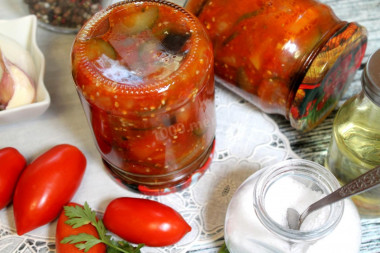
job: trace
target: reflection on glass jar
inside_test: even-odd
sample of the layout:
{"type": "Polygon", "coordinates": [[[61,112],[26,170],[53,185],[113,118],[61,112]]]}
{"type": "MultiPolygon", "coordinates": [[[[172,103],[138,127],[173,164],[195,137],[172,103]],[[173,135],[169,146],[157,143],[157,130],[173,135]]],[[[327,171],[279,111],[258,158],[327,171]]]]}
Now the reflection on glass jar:
{"type": "Polygon", "coordinates": [[[185,8],[197,15],[206,28],[213,43],[215,56],[215,72],[218,77],[217,81],[233,91],[239,94],[266,112],[282,114],[290,120],[291,125],[297,129],[306,131],[315,127],[334,109],[346,86],[351,81],[363,58],[367,40],[365,29],[355,23],[349,23],[339,20],[329,7],[314,0],[270,1],[246,0],[188,0],[185,4],[185,8]]]}
{"type": "Polygon", "coordinates": [[[116,178],[128,187],[146,194],[165,194],[187,187],[201,175],[210,163],[215,133],[214,83],[213,74],[213,57],[211,44],[202,26],[196,18],[177,5],[162,1],[148,1],[119,2],[98,13],[80,30],[75,41],[72,52],[73,75],[82,104],[92,129],[99,150],[106,166],[116,178]]]}
{"type": "Polygon", "coordinates": [[[293,230],[288,227],[286,216],[287,208],[295,208],[300,214],[311,204],[340,187],[337,180],[329,170],[316,163],[300,159],[293,159],[284,161],[262,169],[251,176],[240,186],[230,201],[227,211],[225,222],[225,239],[228,250],[232,253],[266,252],[271,253],[293,253],[298,252],[303,253],[338,252],[355,253],[359,251],[361,239],[361,225],[359,215],[353,203],[349,200],[341,201],[322,208],[308,215],[302,224],[300,230],[293,230]]]}

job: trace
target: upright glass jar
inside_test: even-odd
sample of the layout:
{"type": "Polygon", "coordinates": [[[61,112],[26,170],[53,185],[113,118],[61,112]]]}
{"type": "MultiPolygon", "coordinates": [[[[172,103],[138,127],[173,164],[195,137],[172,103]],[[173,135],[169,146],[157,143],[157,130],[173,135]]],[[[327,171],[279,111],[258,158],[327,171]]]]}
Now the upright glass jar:
{"type": "Polygon", "coordinates": [[[317,210],[307,216],[301,226],[300,230],[293,230],[288,227],[286,216],[287,208],[295,208],[300,214],[311,204],[340,187],[339,183],[331,172],[319,164],[310,161],[299,159],[293,159],[284,161],[262,169],[251,176],[240,186],[229,203],[225,221],[225,239],[228,250],[232,253],[248,253],[252,252],[269,253],[305,253],[336,252],[355,253],[359,252],[361,240],[361,225],[359,215],[353,203],[349,200],[341,201],[317,210]]]}
{"type": "MultiPolygon", "coordinates": [[[[362,74],[362,91],[345,102],[339,110],[334,120],[332,137],[328,152],[326,159],[326,165],[343,185],[347,183],[355,178],[380,164],[380,73],[379,69],[380,63],[380,49],[370,57],[362,74]]],[[[368,217],[380,217],[380,186],[358,195],[351,197],[357,206],[361,215],[368,217]]]]}
{"type": "Polygon", "coordinates": [[[72,49],[72,72],[79,96],[96,141],[97,146],[105,165],[117,179],[129,188],[147,194],[155,195],[171,193],[186,187],[200,177],[210,164],[215,134],[214,86],[212,45],[200,22],[194,16],[175,4],[163,1],[148,0],[118,2],[95,14],[78,33],[72,49]]]}
{"type": "Polygon", "coordinates": [[[347,84],[351,81],[363,58],[367,41],[366,30],[361,26],[355,23],[349,23],[339,20],[329,7],[314,0],[293,0],[289,1],[275,0],[270,1],[248,0],[186,0],[185,8],[196,14],[207,30],[213,43],[215,59],[215,71],[218,81],[226,87],[239,94],[260,108],[265,112],[281,114],[288,118],[293,127],[302,131],[307,131],[315,127],[333,110],[340,98],[347,84]]]}

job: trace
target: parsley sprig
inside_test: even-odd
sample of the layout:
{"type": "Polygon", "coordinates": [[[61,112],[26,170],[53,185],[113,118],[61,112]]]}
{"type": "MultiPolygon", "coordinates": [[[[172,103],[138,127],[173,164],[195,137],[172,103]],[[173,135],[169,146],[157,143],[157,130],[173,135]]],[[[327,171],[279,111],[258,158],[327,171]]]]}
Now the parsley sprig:
{"type": "Polygon", "coordinates": [[[125,241],[117,241],[113,239],[110,235],[107,235],[107,231],[101,219],[98,219],[95,212],[89,206],[86,201],[83,207],[79,206],[65,206],[64,209],[65,215],[69,218],[65,223],[72,226],[73,228],[77,228],[89,224],[93,225],[96,229],[99,235],[99,239],[92,235],[85,233],[81,233],[76,235],[72,235],[64,238],[60,243],[67,243],[74,244],[78,249],[83,250],[87,252],[90,248],[99,243],[104,243],[107,247],[107,253],[141,253],[140,249],[145,245],[141,244],[135,247],[125,241]]]}

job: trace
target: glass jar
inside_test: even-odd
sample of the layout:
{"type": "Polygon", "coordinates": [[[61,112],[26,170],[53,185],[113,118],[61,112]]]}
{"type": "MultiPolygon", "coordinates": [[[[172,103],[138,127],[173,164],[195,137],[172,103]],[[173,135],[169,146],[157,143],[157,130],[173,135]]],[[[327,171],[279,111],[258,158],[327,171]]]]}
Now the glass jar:
{"type": "Polygon", "coordinates": [[[95,13],[102,9],[102,0],[32,0],[23,0],[29,13],[36,15],[39,25],[51,31],[65,33],[76,33],[87,20],[95,13]]]}
{"type": "Polygon", "coordinates": [[[123,1],[112,5],[94,15],[78,33],[72,49],[72,72],[79,96],[96,141],[98,149],[106,166],[115,178],[129,188],[150,195],[166,194],[185,188],[198,179],[209,166],[214,145],[215,125],[213,58],[212,46],[202,25],[194,16],[175,4],[163,1],[149,0],[123,1]]]}
{"type": "MultiPolygon", "coordinates": [[[[362,74],[362,91],[345,102],[336,114],[333,124],[333,131],[331,140],[326,159],[326,167],[330,169],[342,184],[345,184],[364,173],[380,164],[380,77],[379,73],[380,57],[380,49],[370,57],[362,74]]],[[[361,215],[368,217],[380,217],[380,187],[376,187],[359,195],[353,196],[352,199],[357,206],[361,215]]]]}
{"type": "Polygon", "coordinates": [[[351,81],[363,58],[367,41],[366,30],[361,26],[355,23],[348,23],[337,18],[331,9],[327,6],[314,0],[269,1],[249,0],[186,0],[185,8],[197,15],[200,20],[205,26],[214,46],[215,68],[216,80],[224,86],[237,93],[267,113],[275,113],[284,115],[290,122],[293,127],[302,131],[308,131],[316,126],[333,110],[340,98],[347,84],[351,81]]]}
{"type": "Polygon", "coordinates": [[[315,211],[307,216],[299,231],[288,228],[286,217],[287,207],[295,208],[300,214],[311,204],[340,187],[339,183],[331,172],[317,163],[301,159],[290,159],[264,168],[249,177],[237,190],[231,200],[228,207],[225,222],[225,239],[227,247],[230,253],[261,252],[269,253],[320,252],[339,252],[354,253],[359,252],[361,237],[361,227],[360,218],[354,205],[350,200],[340,201],[315,211]]]}

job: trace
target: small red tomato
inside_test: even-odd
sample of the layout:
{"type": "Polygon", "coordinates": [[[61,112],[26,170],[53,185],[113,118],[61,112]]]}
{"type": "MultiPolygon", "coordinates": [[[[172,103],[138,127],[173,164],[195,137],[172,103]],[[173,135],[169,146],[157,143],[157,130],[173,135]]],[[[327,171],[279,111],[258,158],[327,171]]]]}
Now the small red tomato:
{"type": "MultiPolygon", "coordinates": [[[[97,238],[99,238],[98,232],[94,226],[90,224],[84,225],[80,227],[75,228],[65,223],[68,219],[68,218],[65,214],[64,210],[62,210],[57,223],[55,240],[56,244],[56,253],[83,253],[83,251],[78,249],[74,244],[66,243],[60,243],[64,238],[72,235],[76,235],[82,233],[84,233],[95,236],[97,238]]],[[[86,253],[102,253],[106,252],[106,245],[102,243],[99,243],[94,246],[90,248],[90,250],[86,253]]],[[[76,203],[70,203],[66,206],[82,206],[76,203]]]]}
{"type": "Polygon", "coordinates": [[[12,147],[7,147],[0,150],[0,210],[7,206],[11,202],[14,190],[18,179],[22,171],[26,165],[26,161],[23,155],[16,149],[12,147]]]}
{"type": "Polygon", "coordinates": [[[104,224],[107,229],[129,242],[139,244],[137,243],[142,243],[148,246],[158,247],[171,245],[177,242],[187,233],[191,231],[191,227],[187,223],[180,214],[170,207],[155,201],[146,199],[122,197],[123,198],[117,198],[110,202],[105,211],[103,219],[104,224]]]}
{"type": "Polygon", "coordinates": [[[13,199],[13,207],[17,233],[21,235],[34,229],[50,222],[58,216],[61,211],[63,206],[69,202],[75,193],[79,186],[85,171],[86,163],[86,159],[82,152],[77,148],[71,145],[66,144],[62,144],[54,147],[41,155],[28,165],[20,177],[17,183],[13,199]]]}

